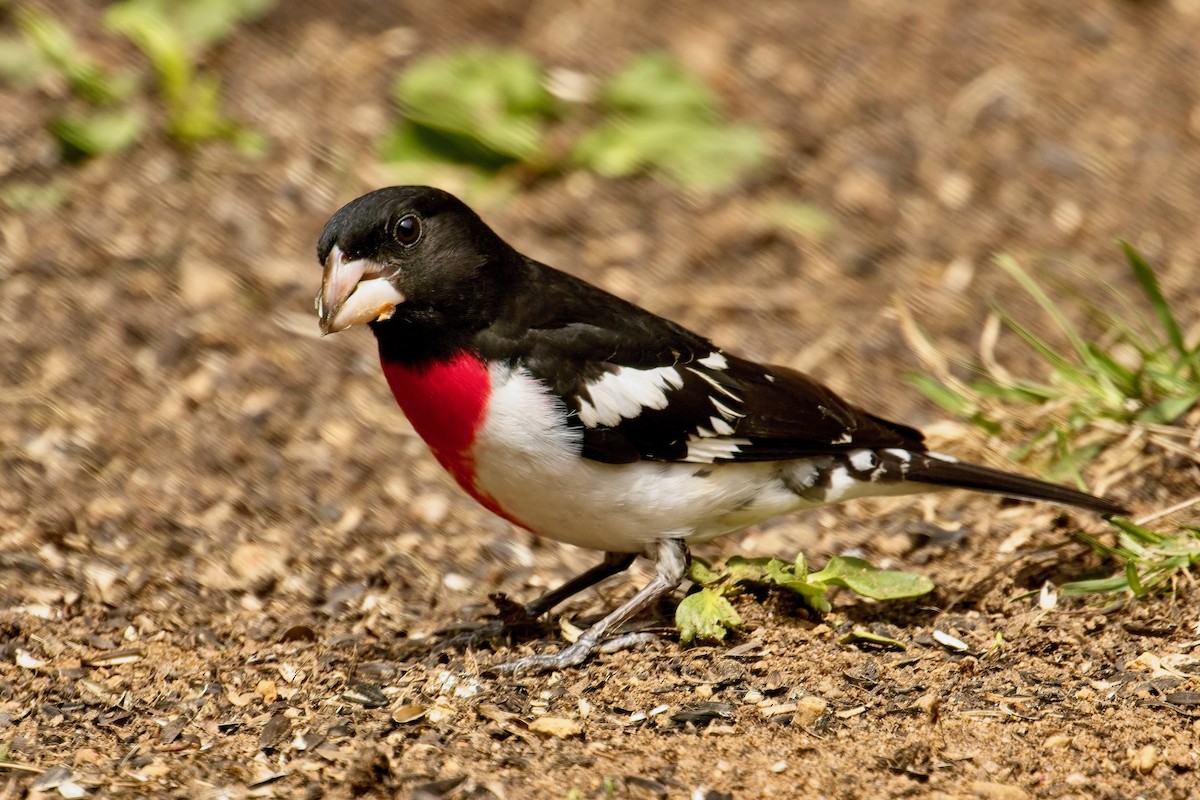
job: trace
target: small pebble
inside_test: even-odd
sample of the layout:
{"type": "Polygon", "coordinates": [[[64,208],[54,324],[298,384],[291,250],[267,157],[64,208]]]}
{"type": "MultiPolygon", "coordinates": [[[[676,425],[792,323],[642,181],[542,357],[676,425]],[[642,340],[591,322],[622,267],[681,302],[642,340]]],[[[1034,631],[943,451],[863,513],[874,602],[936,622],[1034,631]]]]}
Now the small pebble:
{"type": "Polygon", "coordinates": [[[1142,774],[1147,774],[1151,772],[1159,761],[1159,755],[1157,749],[1154,745],[1147,745],[1138,750],[1129,752],[1130,760],[1130,764],[1134,770],[1142,774]]]}

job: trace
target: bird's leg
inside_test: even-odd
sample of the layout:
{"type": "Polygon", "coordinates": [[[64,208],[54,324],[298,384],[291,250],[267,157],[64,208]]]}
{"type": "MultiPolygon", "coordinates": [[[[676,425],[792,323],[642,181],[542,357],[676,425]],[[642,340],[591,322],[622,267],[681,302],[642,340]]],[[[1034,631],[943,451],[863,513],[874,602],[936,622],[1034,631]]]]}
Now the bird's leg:
{"type": "Polygon", "coordinates": [[[595,653],[605,639],[622,624],[678,587],[686,573],[689,557],[686,545],[681,539],[664,539],[658,543],[655,553],[656,565],[656,576],[632,598],[585,631],[575,642],[558,653],[535,655],[498,665],[492,668],[499,672],[511,674],[532,673],[565,669],[582,663],[595,653]]]}
{"type": "Polygon", "coordinates": [[[527,604],[524,609],[531,619],[535,619],[567,599],[611,576],[619,573],[629,568],[636,558],[636,553],[624,553],[606,552],[602,562],[571,579],[555,589],[547,592],[527,604]]]}
{"type": "Polygon", "coordinates": [[[517,629],[531,625],[543,614],[567,599],[611,576],[627,569],[636,558],[636,554],[608,552],[600,563],[526,604],[522,610],[525,620],[501,619],[452,636],[438,644],[432,651],[431,655],[450,649],[476,646],[517,629]]]}

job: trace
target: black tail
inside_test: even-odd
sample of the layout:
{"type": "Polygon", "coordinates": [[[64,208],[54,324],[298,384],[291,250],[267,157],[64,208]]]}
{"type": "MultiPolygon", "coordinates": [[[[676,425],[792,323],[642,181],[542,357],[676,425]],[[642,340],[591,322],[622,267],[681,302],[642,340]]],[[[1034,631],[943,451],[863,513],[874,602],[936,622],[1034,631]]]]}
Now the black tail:
{"type": "Polygon", "coordinates": [[[932,454],[915,454],[905,475],[905,479],[947,487],[966,489],[1080,507],[1105,515],[1126,516],[1129,510],[1106,499],[1040,480],[979,465],[954,461],[932,454]]]}

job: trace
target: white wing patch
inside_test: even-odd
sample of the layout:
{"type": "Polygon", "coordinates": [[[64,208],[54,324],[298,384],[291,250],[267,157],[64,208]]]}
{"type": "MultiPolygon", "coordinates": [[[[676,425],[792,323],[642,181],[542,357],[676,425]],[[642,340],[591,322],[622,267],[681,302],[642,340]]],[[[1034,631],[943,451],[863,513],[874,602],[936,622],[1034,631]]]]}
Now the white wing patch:
{"type": "Polygon", "coordinates": [[[717,370],[722,370],[727,369],[728,365],[727,360],[722,353],[717,350],[702,358],[695,362],[710,369],[717,370]]]}
{"type": "Polygon", "coordinates": [[[613,371],[606,373],[598,380],[588,385],[587,390],[591,400],[581,399],[579,416],[585,427],[616,426],[624,419],[636,419],[645,409],[662,410],[668,405],[667,390],[682,388],[684,381],[675,367],[664,367],[648,369],[637,369],[620,367],[613,371]]]}
{"type": "Polygon", "coordinates": [[[735,429],[724,419],[716,417],[709,417],[710,424],[715,435],[729,436],[733,434],[735,429]]]}
{"type": "Polygon", "coordinates": [[[708,383],[720,392],[734,401],[740,403],[741,399],[729,389],[721,384],[712,377],[704,372],[687,366],[688,370],[708,383]]]}
{"type": "Polygon", "coordinates": [[[860,472],[868,472],[874,469],[877,464],[877,457],[873,451],[866,449],[850,451],[849,460],[853,468],[860,472]]]}
{"type": "Polygon", "coordinates": [[[719,459],[728,459],[740,452],[742,447],[750,445],[750,440],[742,438],[713,438],[692,434],[686,439],[687,453],[683,461],[695,463],[712,463],[719,459]]]}

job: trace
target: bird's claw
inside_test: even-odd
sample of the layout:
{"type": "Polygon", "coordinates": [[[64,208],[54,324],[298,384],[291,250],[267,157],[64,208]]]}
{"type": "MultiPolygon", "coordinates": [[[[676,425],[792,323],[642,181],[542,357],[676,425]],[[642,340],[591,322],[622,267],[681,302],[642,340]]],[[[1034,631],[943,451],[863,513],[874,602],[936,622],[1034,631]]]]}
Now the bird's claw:
{"type": "Polygon", "coordinates": [[[497,621],[483,624],[470,630],[463,631],[450,636],[436,643],[429,651],[430,658],[435,658],[442,653],[451,650],[475,649],[494,641],[509,632],[509,627],[503,622],[497,621]]]}
{"type": "Polygon", "coordinates": [[[533,655],[496,665],[490,668],[498,673],[510,675],[528,675],[561,670],[580,665],[596,651],[596,644],[586,641],[582,637],[573,644],[557,653],[533,655]]]}
{"type": "Polygon", "coordinates": [[[495,672],[509,675],[536,674],[544,672],[558,671],[580,665],[596,653],[609,654],[627,650],[638,650],[659,639],[653,634],[644,631],[627,633],[599,642],[585,634],[574,643],[558,653],[534,655],[490,667],[495,672]]]}
{"type": "Polygon", "coordinates": [[[498,619],[488,622],[477,623],[467,629],[457,626],[458,630],[443,630],[440,635],[446,636],[430,648],[428,655],[429,659],[435,659],[444,652],[454,650],[476,649],[503,639],[529,638],[544,631],[544,627],[538,616],[501,595],[491,597],[496,606],[498,619]]]}

